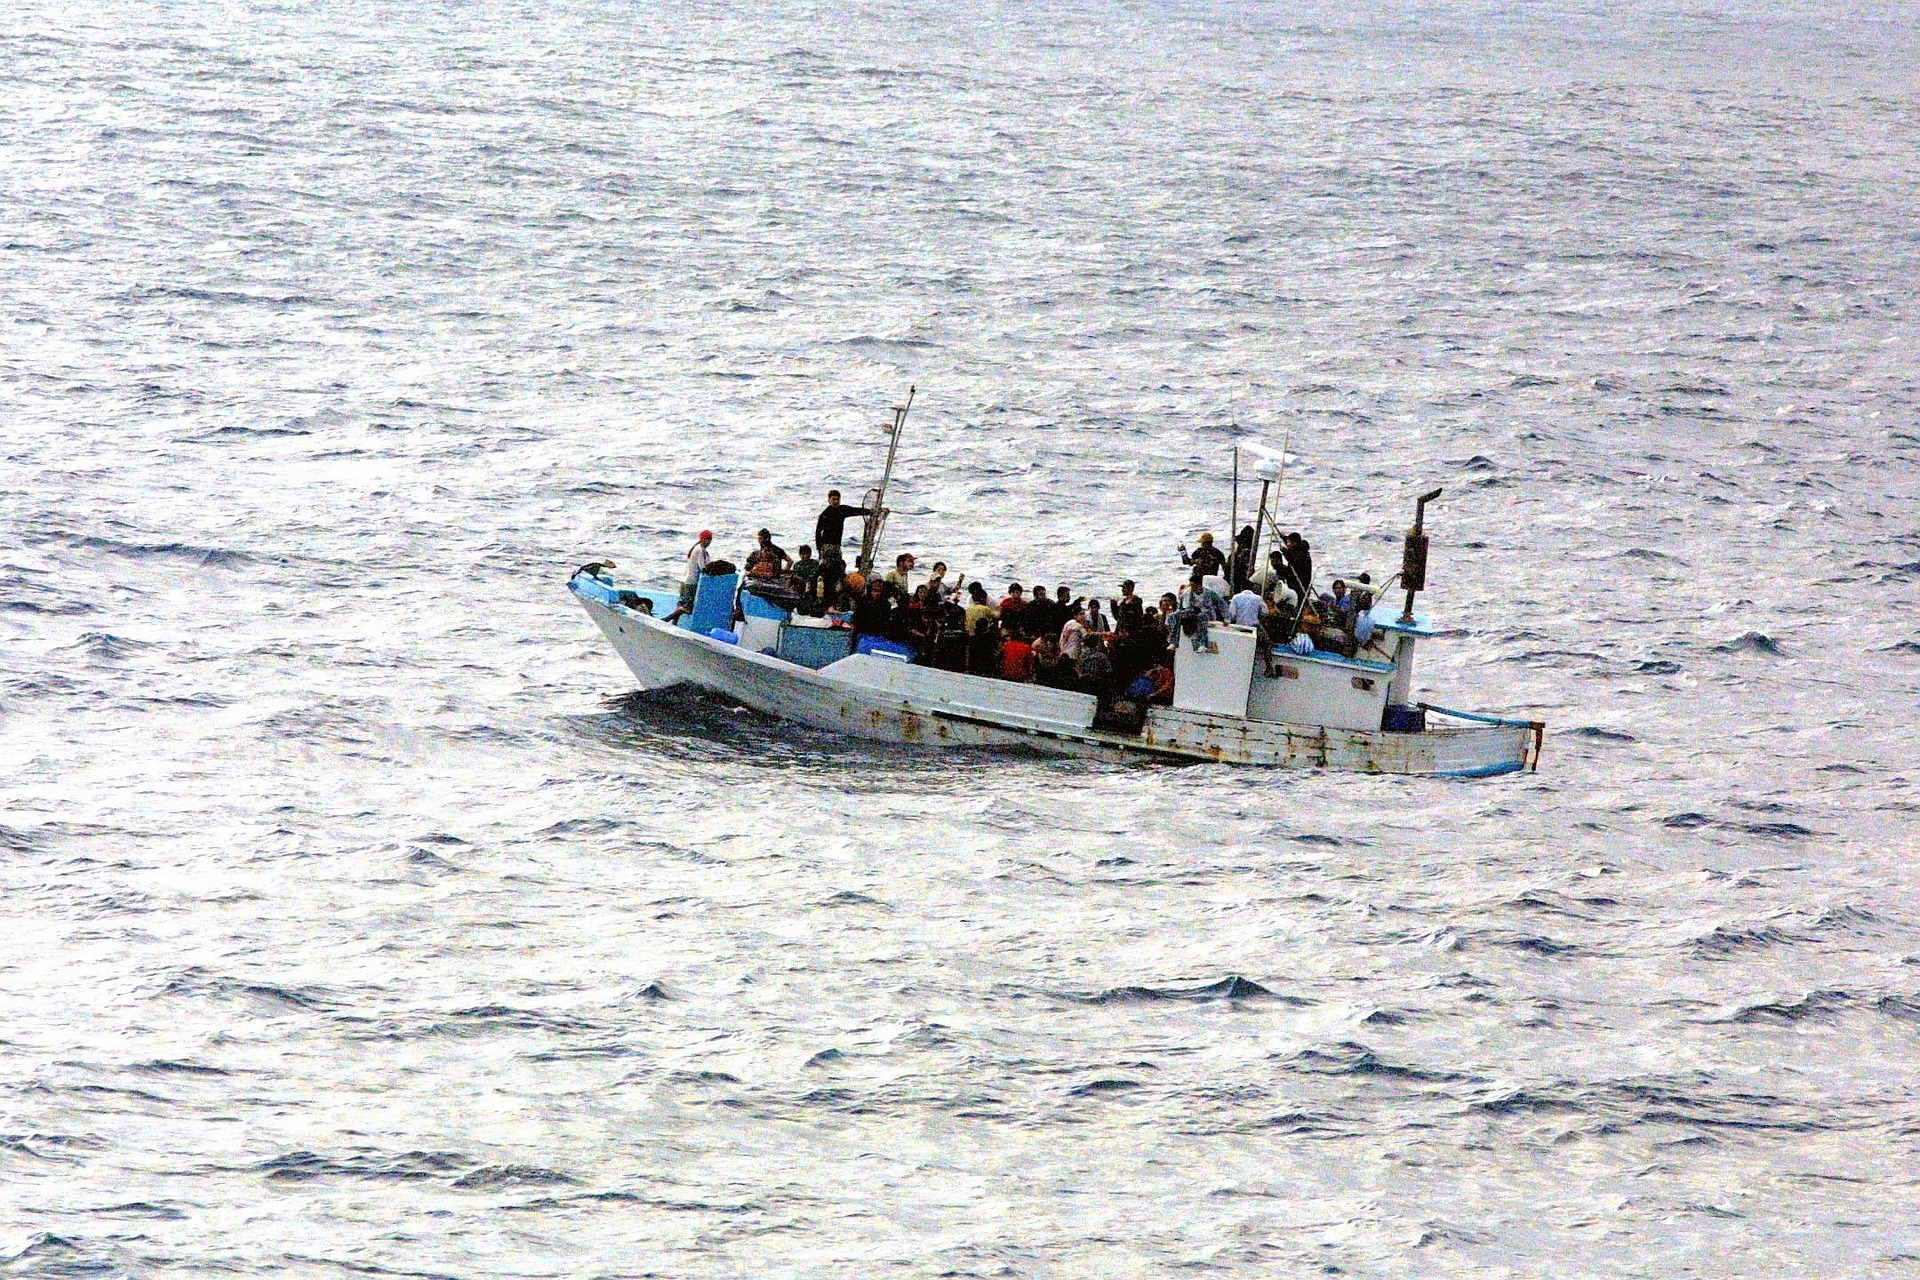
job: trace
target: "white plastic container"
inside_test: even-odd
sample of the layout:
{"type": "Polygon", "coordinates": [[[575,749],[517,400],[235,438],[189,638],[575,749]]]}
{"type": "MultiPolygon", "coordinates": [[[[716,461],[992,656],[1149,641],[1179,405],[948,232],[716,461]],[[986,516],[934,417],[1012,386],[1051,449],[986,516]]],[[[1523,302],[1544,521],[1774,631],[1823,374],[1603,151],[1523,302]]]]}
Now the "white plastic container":
{"type": "Polygon", "coordinates": [[[1214,622],[1208,627],[1209,640],[1218,652],[1194,651],[1191,637],[1181,634],[1176,645],[1174,705],[1176,709],[1239,717],[1246,716],[1257,639],[1255,629],[1214,622]]]}

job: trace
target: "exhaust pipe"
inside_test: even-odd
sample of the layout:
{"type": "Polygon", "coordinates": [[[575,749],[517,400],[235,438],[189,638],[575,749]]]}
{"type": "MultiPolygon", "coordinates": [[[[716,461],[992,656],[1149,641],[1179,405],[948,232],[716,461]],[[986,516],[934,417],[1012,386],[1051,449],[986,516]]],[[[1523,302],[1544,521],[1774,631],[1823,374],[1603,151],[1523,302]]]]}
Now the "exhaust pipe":
{"type": "Polygon", "coordinates": [[[1417,591],[1424,590],[1429,548],[1429,540],[1423,531],[1424,511],[1427,504],[1440,498],[1443,492],[1442,488],[1435,488],[1417,499],[1414,525],[1406,532],[1403,545],[1402,584],[1405,589],[1405,602],[1400,621],[1410,625],[1414,620],[1414,602],[1417,591]]]}

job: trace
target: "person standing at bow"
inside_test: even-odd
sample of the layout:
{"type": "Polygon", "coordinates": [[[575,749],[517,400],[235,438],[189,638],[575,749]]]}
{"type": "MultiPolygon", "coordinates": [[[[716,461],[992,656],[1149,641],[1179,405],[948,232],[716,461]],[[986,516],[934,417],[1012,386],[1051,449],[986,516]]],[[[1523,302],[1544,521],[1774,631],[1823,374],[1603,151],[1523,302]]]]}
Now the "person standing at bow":
{"type": "Polygon", "coordinates": [[[692,610],[697,592],[700,577],[711,560],[710,548],[713,537],[711,530],[702,530],[686,555],[686,561],[676,609],[663,620],[671,623],[692,610]]]}

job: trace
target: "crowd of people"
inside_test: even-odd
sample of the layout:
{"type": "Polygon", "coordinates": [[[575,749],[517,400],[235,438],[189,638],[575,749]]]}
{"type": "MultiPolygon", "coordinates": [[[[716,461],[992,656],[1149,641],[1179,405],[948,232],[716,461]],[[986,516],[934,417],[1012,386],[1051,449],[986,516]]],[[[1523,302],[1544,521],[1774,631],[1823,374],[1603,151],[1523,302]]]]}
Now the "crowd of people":
{"type": "MultiPolygon", "coordinates": [[[[1332,649],[1350,654],[1370,636],[1374,588],[1367,573],[1315,595],[1311,545],[1295,531],[1255,567],[1253,526],[1241,529],[1226,552],[1205,532],[1191,552],[1182,543],[1178,556],[1189,574],[1182,589],[1149,602],[1125,579],[1108,599],[1078,595],[1071,586],[1009,583],[1003,592],[949,573],[946,562],[935,562],[921,581],[917,556],[900,552],[883,575],[850,567],[842,544],[847,520],[885,514],[843,504],[836,489],[815,523],[815,541],[789,555],[764,528],[741,564],[748,589],[795,610],[912,649],[914,661],[952,671],[1090,693],[1106,708],[1119,699],[1144,706],[1171,702],[1177,645],[1214,650],[1209,625],[1226,623],[1258,629],[1261,649],[1332,649]]],[[[680,606],[669,620],[690,609],[701,574],[733,568],[711,558],[712,532],[703,530],[687,556],[680,606]]]]}

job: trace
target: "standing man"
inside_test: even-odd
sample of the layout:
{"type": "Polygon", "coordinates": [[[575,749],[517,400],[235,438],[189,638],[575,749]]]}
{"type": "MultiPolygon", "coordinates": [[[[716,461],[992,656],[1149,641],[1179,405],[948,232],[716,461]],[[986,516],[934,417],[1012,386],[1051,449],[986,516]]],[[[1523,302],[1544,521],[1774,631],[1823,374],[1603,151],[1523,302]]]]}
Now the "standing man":
{"type": "Polygon", "coordinates": [[[1294,585],[1303,599],[1311,599],[1313,575],[1310,544],[1296,531],[1287,534],[1283,540],[1283,551],[1287,565],[1293,570],[1294,585]]]}
{"type": "Polygon", "coordinates": [[[1248,586],[1235,594],[1228,603],[1228,621],[1237,626],[1256,628],[1265,610],[1262,598],[1259,592],[1248,586]]]}
{"type": "Polygon", "coordinates": [[[1081,611],[1075,610],[1070,613],[1060,632],[1059,645],[1063,659],[1072,663],[1077,672],[1079,663],[1084,654],[1087,642],[1087,630],[1081,611]]]}
{"type": "Polygon", "coordinates": [[[1205,585],[1205,578],[1196,567],[1190,579],[1188,588],[1182,592],[1178,602],[1179,630],[1191,636],[1193,651],[1217,652],[1217,646],[1210,641],[1208,631],[1209,623],[1227,621],[1226,600],[1215,591],[1205,585]]]}
{"type": "Polygon", "coordinates": [[[679,595],[677,607],[664,621],[671,623],[692,610],[700,577],[711,559],[710,546],[713,536],[711,530],[701,530],[697,539],[686,555],[686,563],[679,595]]]}
{"type": "Polygon", "coordinates": [[[1065,610],[1057,608],[1044,585],[1034,584],[1030,599],[1021,614],[1023,624],[1032,636],[1057,636],[1058,630],[1065,620],[1065,610]]]}
{"type": "Polygon", "coordinates": [[[853,507],[842,504],[840,490],[833,489],[828,492],[826,506],[816,519],[815,541],[822,563],[822,579],[827,598],[832,599],[846,570],[846,563],[842,549],[845,522],[850,518],[871,516],[872,512],[863,507],[853,507]]]}
{"type": "Polygon", "coordinates": [[[1221,575],[1226,566],[1226,557],[1215,545],[1214,535],[1210,532],[1203,532],[1199,537],[1197,547],[1190,555],[1183,542],[1179,548],[1182,564],[1199,570],[1203,576],[1221,575]]]}

